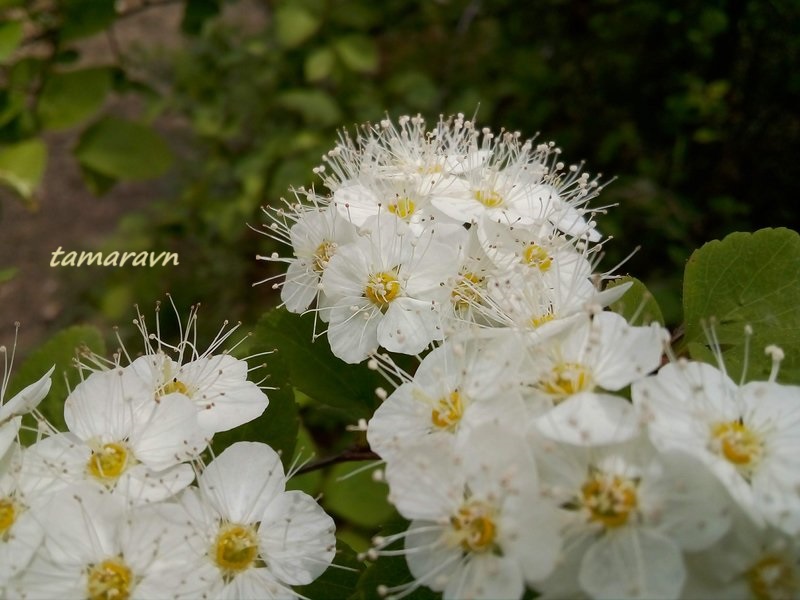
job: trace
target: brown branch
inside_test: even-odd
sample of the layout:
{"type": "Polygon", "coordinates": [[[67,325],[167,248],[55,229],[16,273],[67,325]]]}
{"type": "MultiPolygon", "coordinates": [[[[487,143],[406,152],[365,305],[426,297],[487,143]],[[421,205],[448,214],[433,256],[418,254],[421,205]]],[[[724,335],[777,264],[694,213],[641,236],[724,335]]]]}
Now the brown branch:
{"type": "Polygon", "coordinates": [[[330,465],[346,462],[380,460],[380,457],[375,453],[367,448],[360,447],[346,449],[340,454],[320,459],[304,466],[297,470],[295,475],[300,475],[317,470],[321,469],[330,465]]]}

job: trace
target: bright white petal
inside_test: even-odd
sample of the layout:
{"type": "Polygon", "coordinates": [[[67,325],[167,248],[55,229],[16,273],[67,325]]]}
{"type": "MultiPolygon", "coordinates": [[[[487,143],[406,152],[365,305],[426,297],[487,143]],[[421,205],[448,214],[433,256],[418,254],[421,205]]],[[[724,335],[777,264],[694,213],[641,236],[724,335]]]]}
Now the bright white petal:
{"type": "Polygon", "coordinates": [[[246,524],[259,522],[265,510],[285,489],[285,477],[283,467],[277,453],[265,444],[250,442],[237,442],[226,449],[211,462],[200,477],[199,484],[204,496],[221,516],[233,522],[246,524]]]}
{"type": "Polygon", "coordinates": [[[674,542],[653,531],[631,527],[624,527],[619,530],[607,533],[596,541],[587,551],[582,562],[579,574],[579,580],[583,588],[592,596],[598,598],[678,598],[685,579],[686,574],[680,550],[674,542]]]}
{"type": "Polygon", "coordinates": [[[638,417],[631,404],[623,398],[607,394],[582,393],[568,398],[548,412],[534,420],[538,429],[547,438],[567,443],[581,445],[596,445],[622,442],[633,439],[640,434],[641,429],[638,417]]]}
{"type": "Polygon", "coordinates": [[[310,583],[327,569],[334,557],[336,544],[334,522],[311,497],[301,491],[292,491],[281,495],[278,500],[270,505],[261,520],[258,532],[260,549],[270,571],[281,581],[290,585],[301,585],[310,583]]]}

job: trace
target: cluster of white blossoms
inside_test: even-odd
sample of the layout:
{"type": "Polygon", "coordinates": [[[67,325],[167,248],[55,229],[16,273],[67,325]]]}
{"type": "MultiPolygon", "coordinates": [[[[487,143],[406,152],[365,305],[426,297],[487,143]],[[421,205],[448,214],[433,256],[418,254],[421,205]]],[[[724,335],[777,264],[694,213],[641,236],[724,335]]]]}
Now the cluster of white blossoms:
{"type": "Polygon", "coordinates": [[[395,384],[393,391],[378,390],[383,401],[366,428],[370,447],[384,459],[390,500],[411,525],[402,533],[377,537],[366,558],[404,555],[414,581],[378,588],[383,596],[401,599],[423,585],[450,599],[519,599],[528,588],[548,598],[799,598],[800,592],[800,388],[776,383],[781,350],[769,347],[777,366],[768,381],[736,383],[721,369],[670,355],[670,334],[657,324],[635,325],[605,308],[624,294],[628,285],[600,288],[609,275],[595,272],[603,240],[594,218],[604,210],[587,206],[602,186],[576,166],[565,166],[555,145],[523,140],[518,133],[481,131],[461,115],[427,126],[419,116],[362,128],[354,141],[345,134],[317,170],[330,193],[302,190],[284,207],[269,212],[268,234],[292,246],[292,257],[260,257],[289,263],[285,280],[276,285],[289,312],[314,311],[325,324],[332,352],[346,362],[368,362],[395,384]],[[381,348],[391,352],[422,355],[414,374],[403,372],[381,348]]]}
{"type": "MultiPolygon", "coordinates": [[[[296,598],[292,586],[309,584],[330,566],[335,552],[334,522],[311,497],[300,491],[286,491],[287,476],[278,454],[264,443],[236,442],[214,456],[207,447],[216,433],[232,429],[259,417],[268,406],[268,397],[257,383],[248,380],[249,366],[219,348],[236,328],[223,329],[205,353],[196,350],[196,310],[192,311],[179,343],[173,346],[148,331],[140,314],[136,322],[145,340],[145,354],[133,359],[123,350],[110,361],[89,353],[80,359],[82,378],[63,403],[67,431],[57,431],[36,408],[49,391],[51,371],[0,406],[0,598],[87,598],[91,600],[124,600],[130,598],[296,598]],[[33,443],[24,445],[26,413],[34,419],[33,443]]],[[[0,399],[5,396],[11,366],[6,362],[0,399]]]]}

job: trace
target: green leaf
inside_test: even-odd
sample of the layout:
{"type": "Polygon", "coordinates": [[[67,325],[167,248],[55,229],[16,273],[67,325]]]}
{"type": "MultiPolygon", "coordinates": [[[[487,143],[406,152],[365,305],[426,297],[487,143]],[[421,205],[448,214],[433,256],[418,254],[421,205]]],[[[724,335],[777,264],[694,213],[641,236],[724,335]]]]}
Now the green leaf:
{"type": "Polygon", "coordinates": [[[379,63],[379,56],[377,47],[371,39],[365,36],[359,35],[352,35],[337,39],[334,44],[334,49],[344,65],[353,71],[360,73],[373,73],[377,70],[379,63]]]}
{"type": "Polygon", "coordinates": [[[270,356],[267,368],[271,375],[270,384],[283,386],[287,381],[318,402],[342,410],[354,423],[360,418],[371,418],[377,403],[375,388],[385,384],[375,372],[362,365],[346,364],[331,353],[327,340],[323,337],[312,343],[315,325],[313,315],[309,314],[302,316],[290,313],[284,309],[274,309],[263,316],[255,328],[253,339],[263,348],[275,348],[277,352],[270,356]]]}
{"type": "Polygon", "coordinates": [[[339,123],[342,119],[342,114],[337,103],[331,95],[319,90],[294,89],[285,92],[276,97],[276,102],[287,109],[297,113],[310,125],[329,126],[339,123]]]}
{"type": "Polygon", "coordinates": [[[114,117],[105,117],[95,123],[82,133],[74,152],[81,165],[106,176],[123,180],[135,180],[152,178],[163,174],[172,164],[172,154],[166,143],[155,131],[141,124],[114,117]]]}
{"type": "Polygon", "coordinates": [[[90,36],[107,28],[116,18],[115,0],[66,0],[63,5],[63,23],[60,33],[60,42],[66,42],[90,36]]]}
{"type": "Polygon", "coordinates": [[[0,90],[0,127],[7,124],[19,115],[26,110],[25,97],[24,93],[17,90],[0,90]]]}
{"type": "Polygon", "coordinates": [[[103,174],[83,164],[79,164],[80,171],[84,182],[91,193],[97,196],[101,196],[109,191],[118,181],[114,178],[103,174]]]}
{"type": "Polygon", "coordinates": [[[91,68],[61,73],[51,73],[44,86],[38,105],[38,111],[43,126],[52,129],[66,128],[81,122],[95,114],[103,105],[111,85],[111,70],[107,68],[91,68]]]}
{"type": "Polygon", "coordinates": [[[228,446],[237,441],[254,441],[266,443],[281,455],[284,468],[288,468],[291,463],[298,434],[299,421],[298,410],[291,387],[285,386],[281,388],[268,390],[269,404],[266,410],[256,419],[234,429],[216,434],[213,440],[213,446],[218,453],[228,446]]]}
{"type": "Polygon", "coordinates": [[[13,53],[23,39],[23,24],[19,21],[8,21],[0,25],[0,63],[4,63],[13,53]]]}
{"type": "Polygon", "coordinates": [[[73,389],[80,380],[78,371],[74,366],[74,360],[79,349],[88,349],[99,355],[104,355],[106,351],[102,335],[96,328],[89,326],[73,326],[58,333],[37,349],[33,351],[19,367],[14,369],[7,396],[12,397],[28,385],[39,379],[55,364],[50,392],[38,408],[56,428],[62,431],[66,430],[63,415],[63,408],[69,389],[65,377],[73,389]]]}
{"type": "Polygon", "coordinates": [[[364,563],[358,560],[355,552],[342,541],[337,540],[336,554],[333,560],[333,565],[326,570],[322,575],[309,585],[295,587],[296,591],[304,598],[317,599],[346,599],[355,591],[360,576],[365,567],[364,563]]]}
{"type": "Polygon", "coordinates": [[[770,374],[771,360],[764,353],[765,346],[773,344],[782,348],[786,357],[781,367],[779,382],[800,384],[800,264],[800,234],[788,229],[762,229],[754,233],[734,233],[719,241],[712,241],[693,253],[686,266],[684,281],[684,308],[687,345],[692,356],[700,360],[712,360],[704,325],[712,327],[719,342],[727,370],[734,380],[740,380],[746,361],[748,365],[744,380],[764,379],[770,374]],[[745,328],[749,324],[753,332],[749,350],[745,344],[745,328]]]}
{"type": "Polygon", "coordinates": [[[280,44],[287,48],[293,48],[300,45],[311,37],[318,29],[321,23],[320,19],[310,12],[301,7],[289,5],[285,5],[278,8],[275,13],[275,30],[277,39],[280,44]]]}
{"type": "Polygon", "coordinates": [[[310,82],[317,82],[328,78],[332,72],[335,64],[335,56],[333,52],[330,48],[325,47],[317,50],[308,55],[304,64],[304,72],[306,80],[310,82]]]}
{"type": "Polygon", "coordinates": [[[611,289],[629,282],[633,284],[625,293],[623,297],[610,305],[611,310],[626,318],[631,325],[648,325],[654,322],[664,325],[664,320],[658,303],[643,283],[634,277],[626,276],[611,282],[605,289],[611,289]]]}
{"type": "Polygon", "coordinates": [[[366,527],[377,527],[395,514],[395,508],[387,502],[388,487],[385,483],[373,481],[372,475],[378,462],[354,462],[337,464],[330,470],[323,489],[323,502],[327,511],[358,525],[366,527]]]}
{"type": "Polygon", "coordinates": [[[0,183],[4,184],[13,190],[26,201],[32,201],[36,189],[40,183],[44,172],[47,156],[47,149],[43,141],[37,138],[33,138],[12,145],[0,146],[0,183]]]}

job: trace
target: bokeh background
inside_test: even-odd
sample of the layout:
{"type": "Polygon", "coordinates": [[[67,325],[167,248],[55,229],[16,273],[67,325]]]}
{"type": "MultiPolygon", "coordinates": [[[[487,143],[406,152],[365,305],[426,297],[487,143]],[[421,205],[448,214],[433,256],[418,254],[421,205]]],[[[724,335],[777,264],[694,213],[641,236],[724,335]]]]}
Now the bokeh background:
{"type": "Polygon", "coordinates": [[[673,327],[679,324],[682,265],[695,247],[736,230],[751,231],[768,226],[796,226],[800,143],[800,4],[795,0],[534,0],[271,0],[0,0],[0,339],[10,344],[15,319],[23,322],[18,351],[22,355],[56,329],[72,323],[126,324],[132,319],[134,302],[148,310],[169,291],[180,308],[202,300],[201,317],[213,325],[225,318],[250,324],[277,302],[270,287],[251,284],[272,274],[271,266],[253,257],[276,250],[269,239],[251,230],[262,226],[261,206],[277,202],[291,187],[316,183],[312,170],[343,127],[418,112],[430,120],[457,112],[475,115],[479,124],[558,142],[566,162],[586,161],[586,170],[612,180],[595,205],[611,206],[600,227],[610,237],[603,266],[610,268],[640,247],[619,270],[646,281],[673,327]],[[65,250],[178,251],[179,268],[49,268],[50,254],[60,246],[65,250]]]}

